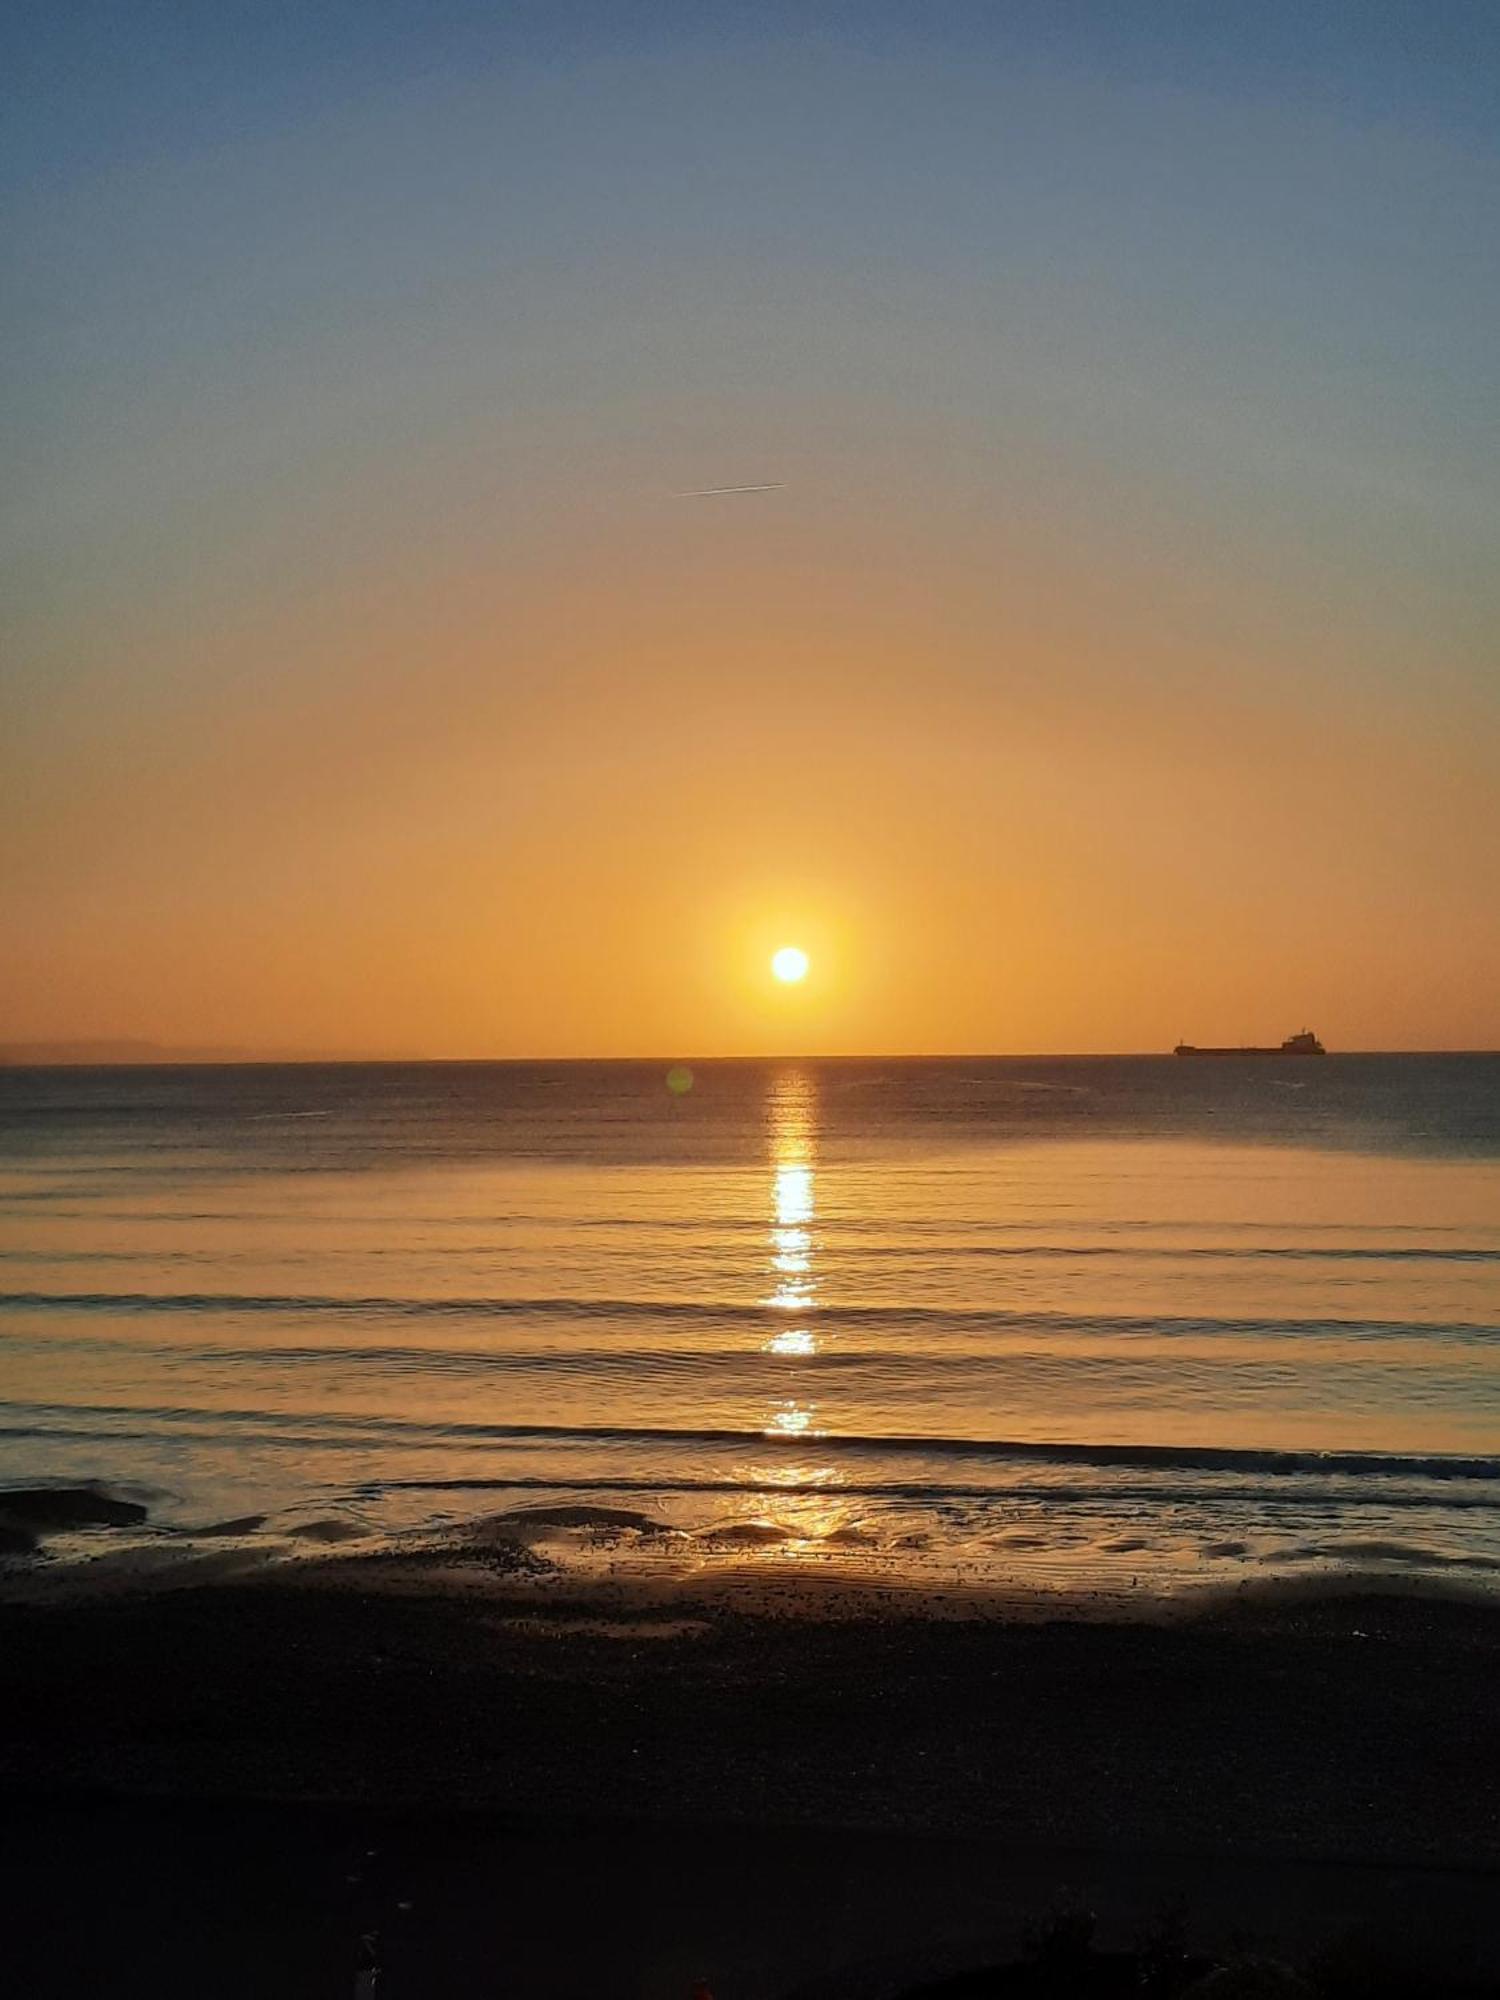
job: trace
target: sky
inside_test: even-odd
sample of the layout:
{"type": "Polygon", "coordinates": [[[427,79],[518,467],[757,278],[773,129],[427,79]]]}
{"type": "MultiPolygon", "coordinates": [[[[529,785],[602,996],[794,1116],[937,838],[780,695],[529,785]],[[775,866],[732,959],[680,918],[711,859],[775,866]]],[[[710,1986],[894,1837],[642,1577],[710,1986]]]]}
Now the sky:
{"type": "Polygon", "coordinates": [[[1500,340],[1500,10],[1485,4],[1020,0],[765,4],[344,0],[13,0],[0,19],[4,494],[0,494],[0,1042],[128,1037],[283,1054],[498,1056],[1135,1050],[1317,1030],[1332,1048],[1500,1047],[1500,340]],[[780,987],[767,961],[785,943],[811,954],[808,980],[780,987]]]}

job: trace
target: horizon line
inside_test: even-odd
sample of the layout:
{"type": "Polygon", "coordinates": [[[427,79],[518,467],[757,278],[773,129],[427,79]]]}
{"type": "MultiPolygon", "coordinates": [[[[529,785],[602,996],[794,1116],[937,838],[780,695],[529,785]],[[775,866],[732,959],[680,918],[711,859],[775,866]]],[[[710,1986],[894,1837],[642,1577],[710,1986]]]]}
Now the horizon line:
{"type": "MultiPolygon", "coordinates": [[[[518,1055],[307,1054],[175,1052],[164,1046],[160,1055],[134,1057],[11,1055],[0,1044],[0,1070],[298,1067],[520,1066],[617,1064],[622,1066],[775,1063],[918,1063],[1164,1060],[1175,1055],[1173,1047],[1083,1050],[968,1050],[952,1052],[801,1052],[747,1051],[713,1054],[670,1053],[518,1055]]],[[[1347,1048],[1327,1051],[1325,1057],[1500,1056],[1500,1047],[1423,1046],[1398,1048],[1347,1048]]]]}

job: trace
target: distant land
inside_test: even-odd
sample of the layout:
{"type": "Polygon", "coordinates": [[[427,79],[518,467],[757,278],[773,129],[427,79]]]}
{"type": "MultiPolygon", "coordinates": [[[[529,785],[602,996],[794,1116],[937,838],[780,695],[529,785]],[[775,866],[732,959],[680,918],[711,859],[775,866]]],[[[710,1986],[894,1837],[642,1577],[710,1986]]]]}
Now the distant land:
{"type": "Polygon", "coordinates": [[[349,1060],[332,1053],[312,1051],[270,1051],[228,1046],[182,1047],[135,1039],[0,1043],[0,1066],[176,1065],[181,1064],[325,1062],[349,1060]]]}

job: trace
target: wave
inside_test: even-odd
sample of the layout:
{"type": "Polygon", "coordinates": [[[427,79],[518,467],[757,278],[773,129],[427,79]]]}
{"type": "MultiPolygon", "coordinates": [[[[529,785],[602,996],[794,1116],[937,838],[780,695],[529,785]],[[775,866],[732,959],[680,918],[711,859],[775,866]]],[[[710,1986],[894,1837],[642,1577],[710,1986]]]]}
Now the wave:
{"type": "MultiPolygon", "coordinates": [[[[130,1363],[268,1373],[284,1371],[317,1380],[463,1381],[476,1388],[526,1378],[593,1384],[600,1401],[653,1383],[661,1393],[700,1393],[710,1379],[717,1394],[791,1389],[790,1366],[804,1394],[899,1394],[905,1402],[914,1392],[940,1387],[953,1394],[968,1386],[977,1396],[999,1382],[1064,1387],[1081,1367],[1093,1385],[1141,1380],[1139,1350],[1038,1340],[1001,1346],[929,1345],[831,1345],[790,1356],[767,1340],[735,1348],[693,1344],[550,1345],[302,1344],[237,1345],[133,1340],[117,1329],[103,1334],[0,1340],[0,1349],[53,1361],[63,1354],[80,1357],[86,1366],[125,1357],[130,1363]]],[[[1430,1350],[1398,1363],[1402,1379],[1431,1393],[1438,1382],[1462,1395],[1480,1358],[1458,1350],[1439,1357],[1430,1350]]],[[[1273,1380],[1281,1363],[1275,1355],[1254,1347],[1188,1363],[1217,1368],[1226,1381],[1273,1380]]],[[[1152,1370],[1177,1366],[1177,1356],[1152,1355],[1152,1370]]],[[[1387,1366],[1378,1349],[1370,1368],[1387,1366]]]]}
{"type": "MultiPolygon", "coordinates": [[[[952,1257],[1007,1259],[1100,1259],[1123,1258],[1137,1263],[1153,1259],[1172,1261],[1327,1261],[1500,1263],[1500,1247],[1417,1245],[1360,1246],[1277,1245],[1148,1245],[1144,1246],[1032,1244],[1028,1245],[948,1244],[933,1247],[952,1257]]],[[[903,1246],[894,1246],[891,1254],[908,1254],[903,1246]]],[[[885,1254],[878,1249],[861,1251],[860,1255],[885,1254]]]]}
{"type": "MultiPolygon", "coordinates": [[[[783,1307],[764,1302],[493,1296],[439,1297],[246,1293],[0,1292],[0,1310],[140,1313],[425,1318],[429,1317],[560,1318],[588,1321],[659,1319],[704,1324],[785,1325],[792,1315],[783,1307]]],[[[1233,1318],[1208,1315],[1136,1315],[1030,1312],[988,1307],[853,1304],[801,1306],[797,1313],[822,1325],[919,1326],[961,1325],[1145,1335],[1233,1333],[1284,1335],[1313,1334],[1425,1340],[1454,1339],[1484,1342],[1500,1340],[1500,1326],[1484,1322],[1418,1322],[1347,1318],[1233,1318]]]]}
{"type": "MultiPolygon", "coordinates": [[[[1137,1264],[1155,1262],[1326,1262],[1500,1264],[1500,1247],[1473,1245],[1226,1245],[1003,1243],[910,1243],[859,1243],[856,1254],[860,1260],[890,1260],[939,1255],[958,1261],[1018,1261],[1123,1260],[1137,1264]]],[[[102,1263],[156,1261],[157,1251],[52,1250],[43,1254],[24,1247],[0,1247],[0,1261],[102,1263]]],[[[655,1219],[649,1222],[613,1221],[571,1222],[568,1228],[637,1230],[648,1237],[662,1227],[655,1219]]],[[[763,1237],[766,1226],[758,1219],[752,1224],[693,1226],[709,1237],[738,1232],[763,1237]]],[[[410,1254],[405,1246],[362,1246],[360,1257],[410,1254]]],[[[174,1212],[173,1222],[211,1220],[240,1221],[245,1218],[174,1212]]],[[[96,1219],[160,1221],[160,1217],[115,1215],[96,1219]]],[[[497,1217],[491,1226],[530,1220],[523,1217],[497,1217]]]]}
{"type": "MultiPolygon", "coordinates": [[[[819,1479],[685,1477],[680,1475],[572,1474],[561,1472],[551,1475],[357,1479],[346,1490],[360,1500],[393,1493],[598,1493],[660,1496],[765,1494],[912,1503],[941,1509],[948,1505],[998,1503],[1009,1506],[1080,1507],[1114,1511],[1134,1506],[1303,1507],[1310,1498],[1306,1487],[1244,1484],[1228,1488],[1177,1482],[1171,1488],[1114,1481],[1107,1485],[1010,1482],[1000,1485],[950,1480],[840,1480],[835,1486],[819,1479]]],[[[1369,1507],[1381,1513],[1405,1512],[1500,1513],[1500,1497],[1464,1490],[1435,1493],[1407,1488],[1318,1487],[1317,1498],[1343,1511],[1369,1507]]],[[[196,1443],[206,1442],[192,1433],[61,1428],[19,1435],[82,1443],[157,1442],[189,1436],[196,1443]]],[[[297,1452],[311,1447],[356,1452],[368,1441],[287,1436],[258,1439],[260,1445],[297,1452]]],[[[18,1435],[0,1427],[0,1440],[18,1435]]]]}
{"type": "MultiPolygon", "coordinates": [[[[351,1490],[360,1499],[396,1492],[587,1492],[661,1495],[760,1494],[772,1490],[777,1498],[794,1495],[824,1498],[902,1501],[914,1503],[973,1502],[1117,1507],[1135,1504],[1161,1505],[1164,1497],[1159,1487],[1112,1484],[1108,1488],[1052,1484],[1009,1484],[1002,1487],[957,1483],[933,1484],[901,1481],[820,1483],[776,1480],[773,1488],[757,1480],[518,1475],[513,1477],[359,1481],[351,1490]]],[[[1340,1509],[1367,1505],[1383,1510],[1490,1511],[1500,1509],[1500,1498],[1383,1490],[1366,1494],[1347,1492],[1336,1495],[1340,1509]]],[[[1241,1487],[1230,1489],[1186,1486],[1172,1489],[1171,1502],[1204,1505],[1230,1503],[1237,1507],[1302,1504],[1306,1495],[1273,1488],[1241,1487]]]]}
{"type": "MultiPolygon", "coordinates": [[[[416,1206],[403,1210],[403,1223],[423,1227],[462,1225],[485,1228],[544,1224],[575,1233],[618,1231],[676,1234],[765,1236],[767,1224],[764,1214],[570,1214],[564,1219],[530,1208],[477,1211],[426,1210],[416,1206]]],[[[49,1219],[162,1223],[283,1219],[284,1210],[241,1203],[229,1208],[100,1206],[95,1198],[81,1208],[59,1208],[57,1188],[13,1188],[0,1193],[0,1213],[15,1204],[44,1203],[50,1206],[49,1219]]],[[[1294,1230],[1300,1236],[1378,1234],[1382,1243],[1413,1235],[1425,1237],[1468,1234],[1473,1226],[1386,1221],[1379,1224],[1323,1223],[1302,1219],[1208,1218],[1199,1225],[1247,1237],[1294,1230]]],[[[969,1240],[976,1230],[988,1237],[1023,1235],[1037,1227],[1034,1221],[1006,1222],[987,1217],[901,1215],[898,1226],[901,1238],[926,1238],[962,1229],[964,1242],[923,1242],[926,1251],[984,1251],[969,1240]]],[[[1042,1244],[999,1247],[1070,1254],[1097,1251],[1123,1255],[1148,1254],[1157,1246],[1167,1254],[1237,1254],[1236,1245],[1146,1246],[1140,1254],[1123,1245],[1042,1244]]],[[[889,1219],[835,1211],[824,1223],[838,1237],[884,1236],[892,1230],[889,1219]]],[[[370,1211],[319,1209],[309,1219],[322,1228],[365,1225],[374,1219],[370,1211]]],[[[1109,1235],[1160,1235],[1165,1225],[1158,1219],[1112,1217],[1107,1225],[1109,1235]]],[[[1284,1246],[1305,1255],[1336,1254],[1340,1245],[1323,1252],[1314,1244],[1284,1246]]],[[[765,1167],[737,1170],[758,1187],[765,1181],[765,1167]]],[[[1375,1256],[1398,1253],[1373,1245],[1345,1246],[1375,1256]]],[[[1438,1257],[1450,1254],[1441,1244],[1411,1246],[1438,1257]]]]}
{"type": "MultiPolygon", "coordinates": [[[[1500,1455],[1335,1451],[966,1437],[938,1434],[781,1433],[735,1427],[672,1428],[664,1426],[435,1423],[371,1415],[310,1417],[256,1409],[149,1408],[129,1405],[10,1405],[6,1413],[14,1420],[24,1412],[39,1419],[122,1418],[162,1422],[197,1421],[211,1431],[261,1425],[271,1434],[290,1421],[303,1424],[302,1442],[327,1443],[336,1435],[354,1433],[370,1443],[406,1435],[425,1441],[542,1442],[594,1445],[637,1444],[685,1448],[789,1449],[819,1455],[882,1455],[1267,1475],[1492,1482],[1500,1486],[1500,1455]]],[[[24,1437],[42,1434],[38,1423],[0,1425],[0,1436],[24,1437]]]]}

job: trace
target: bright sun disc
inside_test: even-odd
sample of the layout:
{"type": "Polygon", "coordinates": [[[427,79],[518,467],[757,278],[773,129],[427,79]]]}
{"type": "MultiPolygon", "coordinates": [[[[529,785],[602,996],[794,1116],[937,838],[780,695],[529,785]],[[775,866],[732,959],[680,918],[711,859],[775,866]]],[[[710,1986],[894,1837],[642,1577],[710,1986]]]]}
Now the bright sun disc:
{"type": "Polygon", "coordinates": [[[807,974],[810,962],[807,953],[795,946],[786,946],[776,951],[771,960],[772,971],[777,979],[786,983],[800,982],[807,974]]]}

